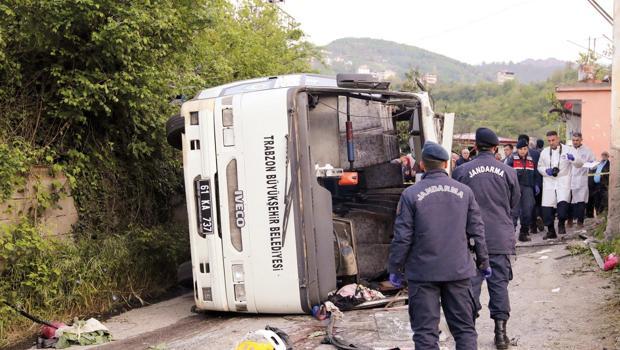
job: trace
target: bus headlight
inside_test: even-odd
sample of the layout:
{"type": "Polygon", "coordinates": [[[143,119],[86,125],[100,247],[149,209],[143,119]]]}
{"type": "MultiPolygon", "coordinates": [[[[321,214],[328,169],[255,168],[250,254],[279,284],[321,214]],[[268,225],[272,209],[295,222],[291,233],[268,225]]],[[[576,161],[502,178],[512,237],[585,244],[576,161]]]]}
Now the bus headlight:
{"type": "Polygon", "coordinates": [[[244,284],[235,284],[234,286],[235,300],[239,302],[244,302],[246,301],[246,297],[245,288],[244,284]]]}
{"type": "Polygon", "coordinates": [[[243,283],[244,281],[244,272],[243,265],[241,264],[233,264],[231,268],[232,270],[232,274],[233,282],[236,283],[243,283]]]}

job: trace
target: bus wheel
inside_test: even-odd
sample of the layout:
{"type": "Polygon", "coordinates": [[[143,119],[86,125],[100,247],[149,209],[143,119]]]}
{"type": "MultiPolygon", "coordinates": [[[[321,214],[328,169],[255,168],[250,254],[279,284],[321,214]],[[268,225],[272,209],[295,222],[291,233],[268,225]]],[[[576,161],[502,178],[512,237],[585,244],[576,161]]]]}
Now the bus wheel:
{"type": "Polygon", "coordinates": [[[180,115],[177,115],[170,117],[166,124],[166,128],[167,140],[170,145],[175,148],[181,150],[182,148],[182,136],[181,136],[184,132],[185,123],[184,118],[180,115]]]}
{"type": "Polygon", "coordinates": [[[186,288],[193,289],[193,281],[192,266],[191,261],[186,261],[178,266],[177,271],[177,283],[182,286],[186,288]]]}

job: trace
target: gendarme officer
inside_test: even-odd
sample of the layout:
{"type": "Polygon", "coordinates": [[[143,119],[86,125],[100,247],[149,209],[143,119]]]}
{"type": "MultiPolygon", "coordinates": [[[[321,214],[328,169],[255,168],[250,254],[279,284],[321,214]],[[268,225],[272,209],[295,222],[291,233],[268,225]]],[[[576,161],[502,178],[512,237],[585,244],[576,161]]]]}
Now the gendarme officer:
{"type": "Polygon", "coordinates": [[[391,244],[389,262],[390,282],[399,287],[404,276],[409,282],[409,314],[416,349],[439,349],[440,300],[450,330],[456,342],[456,350],[477,349],[477,334],[475,328],[476,305],[471,288],[471,277],[478,275],[477,268],[487,275],[491,274],[484,235],[484,228],[478,205],[470,188],[450,178],[445,170],[449,156],[443,147],[433,142],[428,142],[423,146],[421,168],[425,173],[421,181],[403,191],[398,207],[394,228],[394,237],[391,244]],[[470,239],[474,242],[475,263],[467,245],[470,239]],[[444,215],[451,215],[449,220],[444,215]]]}
{"type": "MultiPolygon", "coordinates": [[[[480,207],[485,229],[485,236],[488,249],[490,264],[494,274],[486,280],[490,297],[489,308],[491,317],[495,322],[495,344],[498,349],[508,349],[509,341],[506,331],[506,323],[510,314],[510,306],[508,292],[508,284],[512,277],[510,255],[515,255],[515,233],[511,213],[518,206],[520,199],[520,189],[516,172],[513,168],[496,160],[494,154],[499,143],[498,138],[494,132],[487,128],[479,128],[476,132],[476,144],[479,154],[475,159],[455,169],[453,175],[454,179],[469,186],[473,191],[480,207]]],[[[479,300],[483,278],[476,275],[472,280],[473,289],[477,304],[481,308],[479,300]]]]}

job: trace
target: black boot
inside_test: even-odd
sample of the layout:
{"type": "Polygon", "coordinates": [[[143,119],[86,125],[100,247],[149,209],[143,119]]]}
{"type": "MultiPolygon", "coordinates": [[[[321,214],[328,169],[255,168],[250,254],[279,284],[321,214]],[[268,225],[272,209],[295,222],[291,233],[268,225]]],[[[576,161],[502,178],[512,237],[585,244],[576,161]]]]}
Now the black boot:
{"type": "Polygon", "coordinates": [[[557,233],[556,235],[554,224],[550,225],[549,224],[546,235],[542,238],[544,239],[542,240],[553,239],[557,238],[557,233]]]}
{"type": "Polygon", "coordinates": [[[531,238],[529,236],[529,232],[528,227],[523,227],[523,225],[520,229],[520,234],[519,232],[518,240],[522,242],[526,242],[531,241],[531,238]]]}
{"type": "Polygon", "coordinates": [[[558,224],[558,232],[561,236],[562,235],[566,234],[566,230],[565,223],[564,221],[559,221],[558,224]]]}
{"type": "Polygon", "coordinates": [[[500,320],[496,319],[495,322],[495,332],[494,330],[495,335],[494,342],[497,349],[508,349],[510,343],[508,337],[506,333],[506,326],[507,320],[500,320]]]}
{"type": "Polygon", "coordinates": [[[530,232],[531,234],[535,234],[539,232],[538,231],[536,223],[532,223],[530,226],[530,232]]]}

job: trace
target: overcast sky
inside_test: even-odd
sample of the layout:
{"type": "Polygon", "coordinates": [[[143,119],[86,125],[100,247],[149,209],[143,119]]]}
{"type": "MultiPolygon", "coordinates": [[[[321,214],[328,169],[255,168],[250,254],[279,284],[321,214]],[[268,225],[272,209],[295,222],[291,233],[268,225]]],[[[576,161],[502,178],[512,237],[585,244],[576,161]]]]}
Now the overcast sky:
{"type": "MultiPolygon", "coordinates": [[[[381,1],[363,0],[285,0],[282,8],[296,19],[314,44],[323,45],[341,37],[367,37],[389,40],[416,46],[472,64],[496,61],[518,61],[528,58],[542,59],[552,57],[573,62],[588,44],[588,37],[597,38],[596,48],[600,53],[610,43],[603,35],[612,38],[612,26],[604,20],[586,0],[385,0],[381,1]]],[[[612,15],[613,0],[597,0],[612,15]]]]}

